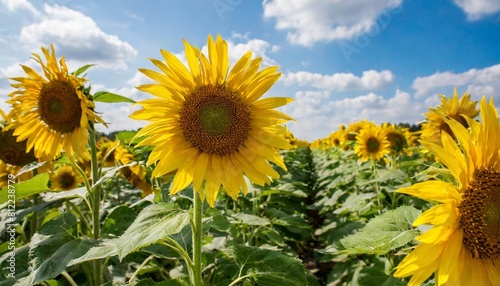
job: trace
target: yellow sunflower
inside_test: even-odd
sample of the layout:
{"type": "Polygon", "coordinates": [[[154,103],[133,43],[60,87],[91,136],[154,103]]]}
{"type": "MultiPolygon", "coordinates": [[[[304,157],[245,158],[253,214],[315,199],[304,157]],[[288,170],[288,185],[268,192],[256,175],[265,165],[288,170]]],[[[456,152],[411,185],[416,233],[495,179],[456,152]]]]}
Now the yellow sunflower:
{"type": "Polygon", "coordinates": [[[0,160],[7,164],[16,166],[21,167],[27,164],[38,161],[37,159],[32,151],[26,152],[26,141],[19,141],[18,143],[17,137],[13,135],[13,130],[7,130],[7,126],[12,123],[11,117],[5,113],[0,109],[0,114],[3,118],[3,122],[1,122],[0,127],[0,160]]]}
{"type": "Polygon", "coordinates": [[[422,141],[423,146],[430,150],[447,168],[456,180],[456,184],[437,180],[423,182],[397,191],[424,199],[441,203],[423,213],[413,224],[414,226],[429,225],[434,226],[416,238],[420,243],[398,266],[394,276],[401,277],[412,275],[409,285],[421,285],[433,272],[436,285],[500,285],[500,126],[497,112],[491,99],[488,104],[484,96],[480,103],[481,115],[481,124],[465,116],[469,130],[461,122],[454,119],[446,120],[458,143],[446,132],[442,133],[442,146],[428,141],[422,141]]]}
{"type": "Polygon", "coordinates": [[[74,189],[79,186],[83,182],[83,178],[73,170],[73,167],[66,165],[62,165],[51,175],[51,190],[66,191],[74,189]]]}
{"type": "Polygon", "coordinates": [[[227,43],[219,35],[214,42],[212,37],[208,36],[208,58],[197,48],[184,41],[186,57],[189,69],[172,53],[161,50],[165,61],[152,59],[153,64],[159,68],[161,72],[144,69],[139,70],[157,83],[138,86],[139,90],[150,93],[158,98],[145,100],[139,103],[143,108],[130,116],[138,120],[147,120],[152,122],[137,133],[136,137],[147,136],[138,146],[155,146],[148,159],[148,164],[158,163],[151,176],[158,177],[178,169],[171,186],[170,194],[175,194],[192,183],[194,191],[198,192],[201,198],[213,206],[221,184],[232,199],[236,199],[241,189],[245,195],[247,190],[244,174],[255,183],[261,185],[271,182],[271,178],[279,178],[279,174],[270,166],[269,161],[287,170],[278,151],[291,148],[290,144],[284,137],[286,130],[282,124],[293,119],[285,114],[274,109],[292,102],[290,98],[275,97],[260,99],[281,76],[276,65],[258,71],[262,58],[251,59],[252,53],[247,51],[229,71],[227,43]]]}
{"type": "Polygon", "coordinates": [[[455,88],[454,93],[454,97],[447,99],[445,95],[440,94],[441,105],[439,105],[435,108],[429,108],[430,111],[423,114],[427,117],[425,122],[422,126],[422,133],[421,135],[422,139],[438,144],[440,144],[442,131],[446,132],[454,138],[454,136],[449,126],[446,121],[448,119],[453,119],[459,122],[466,127],[468,127],[467,122],[461,115],[465,115],[470,118],[475,118],[479,113],[476,107],[477,105],[477,101],[470,101],[470,96],[467,92],[459,99],[457,91],[455,88]]]}
{"type": "Polygon", "coordinates": [[[331,146],[336,147],[341,147],[345,141],[346,137],[345,132],[346,134],[345,130],[341,129],[338,130],[330,134],[328,138],[329,138],[331,146]]]}
{"type": "Polygon", "coordinates": [[[366,161],[370,159],[379,160],[383,157],[390,152],[390,143],[381,129],[373,125],[369,125],[368,127],[364,127],[356,137],[356,142],[355,151],[361,162],[366,161]]]}
{"type": "Polygon", "coordinates": [[[52,160],[64,151],[70,156],[75,155],[83,160],[89,158],[89,153],[87,149],[89,122],[98,122],[105,123],[94,113],[94,103],[86,97],[83,91],[85,80],[69,73],[63,56],[58,63],[53,46],[51,44],[51,51],[42,47],[42,51],[46,59],[45,63],[38,54],[33,53],[35,61],[40,64],[44,76],[40,75],[33,69],[27,66],[21,65],[28,77],[11,78],[15,82],[10,85],[18,90],[8,95],[11,97],[9,101],[17,115],[13,128],[15,128],[13,135],[18,137],[18,141],[27,140],[27,151],[34,150],[34,155],[43,160],[52,160]]]}
{"type": "Polygon", "coordinates": [[[405,132],[397,127],[391,124],[386,123],[381,126],[381,128],[387,139],[390,143],[390,147],[393,152],[394,153],[398,153],[404,151],[402,150],[409,146],[408,145],[407,136],[405,132]]]}

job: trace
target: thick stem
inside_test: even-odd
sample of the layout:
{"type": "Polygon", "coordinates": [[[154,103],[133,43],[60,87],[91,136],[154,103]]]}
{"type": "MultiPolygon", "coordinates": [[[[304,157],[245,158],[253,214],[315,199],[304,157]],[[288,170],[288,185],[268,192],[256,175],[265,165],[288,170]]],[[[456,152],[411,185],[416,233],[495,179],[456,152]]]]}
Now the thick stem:
{"type": "Polygon", "coordinates": [[[193,273],[192,282],[194,286],[203,286],[202,277],[201,249],[202,233],[202,217],[203,203],[202,203],[198,192],[194,192],[193,207],[193,222],[192,226],[193,246],[193,273]]]}
{"type": "MultiPolygon", "coordinates": [[[[93,238],[97,240],[100,238],[100,214],[101,192],[100,186],[94,186],[92,196],[92,206],[93,228],[93,238]]],[[[95,131],[93,123],[90,123],[91,129],[89,136],[89,142],[91,154],[92,183],[95,184],[99,179],[99,174],[95,133],[95,131]]],[[[94,275],[95,275],[94,281],[95,285],[101,285],[101,260],[93,260],[94,275]]]]}

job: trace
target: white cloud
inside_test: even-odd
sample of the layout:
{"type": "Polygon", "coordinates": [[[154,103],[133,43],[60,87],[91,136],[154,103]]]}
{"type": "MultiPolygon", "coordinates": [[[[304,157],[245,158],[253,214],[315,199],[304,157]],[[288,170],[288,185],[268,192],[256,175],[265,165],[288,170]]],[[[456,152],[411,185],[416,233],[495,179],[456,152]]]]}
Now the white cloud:
{"type": "Polygon", "coordinates": [[[340,91],[371,90],[375,90],[386,87],[394,82],[395,76],[391,71],[385,70],[381,71],[370,70],[364,71],[361,77],[355,75],[351,73],[337,73],[330,75],[326,75],[304,71],[294,72],[289,72],[285,74],[281,82],[286,85],[291,85],[296,84],[300,86],[310,86],[321,89],[340,91]]]}
{"type": "Polygon", "coordinates": [[[392,97],[388,98],[372,93],[355,97],[335,100],[330,98],[330,93],[326,91],[315,91],[297,92],[295,96],[295,102],[284,107],[284,111],[296,119],[299,123],[291,125],[291,129],[297,137],[310,140],[326,137],[328,134],[337,129],[340,124],[347,124],[365,119],[372,121],[378,124],[385,122],[398,123],[409,123],[414,124],[424,119],[422,113],[427,110],[427,106],[419,102],[412,100],[410,94],[401,90],[397,89],[392,97]]]}
{"type": "Polygon", "coordinates": [[[0,3],[4,5],[7,9],[9,12],[13,12],[17,10],[26,10],[30,11],[33,15],[38,15],[39,13],[37,10],[29,1],[25,0],[0,0],[0,3]]]}
{"type": "Polygon", "coordinates": [[[451,95],[455,87],[459,89],[464,87],[467,89],[462,92],[469,91],[473,97],[478,98],[483,95],[495,97],[495,91],[500,91],[500,81],[498,80],[500,77],[500,64],[499,64],[481,69],[471,69],[462,73],[444,72],[439,72],[429,76],[421,77],[417,77],[411,86],[416,90],[415,95],[416,98],[423,98],[434,92],[435,93],[442,93],[451,95]]]}
{"type": "Polygon", "coordinates": [[[63,6],[44,4],[44,13],[37,22],[22,28],[19,38],[20,42],[30,47],[48,46],[50,42],[56,46],[58,56],[64,54],[67,59],[78,62],[80,65],[90,63],[94,63],[102,67],[117,69],[123,69],[127,67],[126,62],[137,56],[137,51],[128,43],[120,40],[118,36],[105,33],[99,28],[94,20],[78,11],[73,10],[63,6]]]}
{"type": "Polygon", "coordinates": [[[496,0],[454,0],[455,4],[458,6],[466,13],[469,20],[477,20],[489,15],[500,12],[500,1],[496,0]]]}
{"type": "Polygon", "coordinates": [[[370,31],[377,23],[377,18],[386,12],[390,17],[390,10],[398,8],[404,0],[373,0],[369,1],[361,0],[352,0],[348,1],[340,0],[326,0],[322,1],[312,0],[264,0],[263,5],[265,18],[274,18],[276,22],[275,28],[279,30],[288,30],[288,40],[293,43],[307,46],[311,46],[318,41],[326,41],[352,39],[356,35],[370,31]]]}

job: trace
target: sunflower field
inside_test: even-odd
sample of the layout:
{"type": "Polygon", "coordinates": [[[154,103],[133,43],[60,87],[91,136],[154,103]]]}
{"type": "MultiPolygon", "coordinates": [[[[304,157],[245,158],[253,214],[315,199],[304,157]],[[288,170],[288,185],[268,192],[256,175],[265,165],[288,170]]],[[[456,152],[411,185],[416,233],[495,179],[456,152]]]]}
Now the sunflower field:
{"type": "Polygon", "coordinates": [[[320,285],[500,285],[500,123],[494,102],[484,97],[474,102],[469,94],[440,95],[441,105],[429,108],[421,125],[377,124],[366,120],[342,125],[327,137],[310,142],[296,138],[285,125],[294,119],[278,109],[293,102],[291,98],[267,96],[267,92],[282,76],[275,66],[260,69],[262,59],[247,52],[235,63],[228,63],[228,45],[222,38],[209,36],[207,54],[184,40],[186,63],[167,51],[161,50],[162,59],[150,59],[157,70],[139,69],[152,82],[136,87],[151,97],[138,103],[123,96],[103,91],[94,92],[85,76],[92,64],[69,72],[64,57],[57,57],[54,47],[42,47],[42,54],[32,54],[40,71],[23,65],[25,77],[11,78],[10,112],[1,111],[0,128],[0,285],[134,285],[138,286],[229,285],[289,286],[320,285]],[[104,134],[95,131],[96,124],[106,125],[94,103],[128,102],[140,107],[129,117],[149,122],[142,129],[104,134]]]}

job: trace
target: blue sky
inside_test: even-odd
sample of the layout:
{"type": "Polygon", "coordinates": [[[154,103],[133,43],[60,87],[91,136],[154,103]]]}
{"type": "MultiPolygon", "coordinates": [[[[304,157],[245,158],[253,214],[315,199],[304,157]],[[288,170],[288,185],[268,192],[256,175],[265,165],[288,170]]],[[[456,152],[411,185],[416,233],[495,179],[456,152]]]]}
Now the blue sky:
{"type": "MultiPolygon", "coordinates": [[[[32,52],[39,52],[41,47],[53,43],[59,56],[65,55],[71,70],[88,63],[98,64],[86,73],[94,91],[106,90],[122,94],[138,100],[151,97],[136,90],[135,86],[151,81],[138,73],[137,68],[154,68],[147,58],[161,58],[160,49],[166,49],[184,59],[182,38],[200,47],[205,45],[208,34],[220,34],[228,41],[231,63],[249,49],[262,58],[265,66],[279,65],[283,76],[266,96],[291,96],[296,100],[283,109],[298,121],[288,126],[297,137],[309,140],[325,137],[340,125],[364,119],[376,122],[415,123],[424,119],[422,113],[440,102],[438,94],[452,95],[456,86],[460,95],[467,91],[476,99],[484,95],[493,97],[500,107],[500,0],[353,0],[349,1],[335,0],[172,0],[168,1],[108,0],[0,0],[0,108],[10,110],[4,101],[12,90],[8,78],[23,74],[19,64],[36,66],[30,58],[32,52]]],[[[110,125],[100,131],[110,131],[139,128],[147,123],[128,119],[128,115],[136,108],[128,104],[98,104],[96,109],[110,125]]]]}

